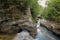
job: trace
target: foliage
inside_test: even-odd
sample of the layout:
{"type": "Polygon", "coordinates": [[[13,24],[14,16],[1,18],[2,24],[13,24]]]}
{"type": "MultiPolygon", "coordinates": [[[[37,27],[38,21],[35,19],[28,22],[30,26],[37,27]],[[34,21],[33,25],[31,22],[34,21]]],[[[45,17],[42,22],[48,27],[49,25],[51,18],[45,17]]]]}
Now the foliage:
{"type": "Polygon", "coordinates": [[[31,8],[31,13],[34,19],[39,15],[42,8],[38,3],[37,1],[39,0],[31,0],[30,6],[31,8]]]}
{"type": "Polygon", "coordinates": [[[50,4],[49,2],[48,7],[46,7],[43,13],[43,15],[46,19],[54,21],[59,21],[60,19],[60,1],[54,0],[52,1],[50,0],[50,4]],[[45,14],[45,15],[44,16],[44,14],[45,14]]]}
{"type": "Polygon", "coordinates": [[[39,0],[0,0],[0,5],[2,3],[3,6],[1,7],[4,9],[6,9],[10,7],[14,6],[18,9],[23,12],[25,12],[25,11],[29,5],[30,7],[32,16],[34,19],[39,15],[41,8],[41,7],[38,3],[37,1],[39,0]]]}

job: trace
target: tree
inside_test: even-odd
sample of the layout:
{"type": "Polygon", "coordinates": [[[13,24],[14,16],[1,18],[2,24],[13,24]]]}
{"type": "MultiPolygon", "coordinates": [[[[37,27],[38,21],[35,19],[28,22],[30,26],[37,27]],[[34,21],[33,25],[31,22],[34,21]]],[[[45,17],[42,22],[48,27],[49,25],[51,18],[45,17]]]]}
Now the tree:
{"type": "Polygon", "coordinates": [[[39,15],[40,15],[40,12],[42,8],[38,3],[38,0],[31,0],[31,4],[30,5],[31,9],[31,13],[34,19],[39,15]]]}
{"type": "Polygon", "coordinates": [[[51,1],[53,0],[50,0],[50,2],[46,8],[45,9],[44,13],[42,13],[46,15],[43,15],[46,19],[58,22],[60,22],[60,1],[55,0],[51,1]]]}

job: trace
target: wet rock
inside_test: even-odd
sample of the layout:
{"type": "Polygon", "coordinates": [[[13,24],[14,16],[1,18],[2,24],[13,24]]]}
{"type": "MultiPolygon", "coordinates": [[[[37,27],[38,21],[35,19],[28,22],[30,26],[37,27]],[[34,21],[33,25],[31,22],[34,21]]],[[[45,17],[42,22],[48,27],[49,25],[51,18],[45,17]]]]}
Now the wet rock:
{"type": "Polygon", "coordinates": [[[46,20],[47,21],[42,21],[41,19],[41,24],[46,27],[50,30],[54,32],[55,34],[60,35],[60,24],[58,23],[51,22],[46,20]]]}
{"type": "Polygon", "coordinates": [[[55,30],[52,31],[58,35],[60,35],[60,30],[53,29],[55,30]]]}
{"type": "Polygon", "coordinates": [[[60,35],[60,25],[56,24],[55,26],[54,24],[53,31],[54,32],[58,35],[60,35]]]}
{"type": "Polygon", "coordinates": [[[33,37],[31,37],[29,33],[25,31],[26,32],[22,31],[24,32],[19,33],[15,36],[13,40],[34,40],[33,37]]]}

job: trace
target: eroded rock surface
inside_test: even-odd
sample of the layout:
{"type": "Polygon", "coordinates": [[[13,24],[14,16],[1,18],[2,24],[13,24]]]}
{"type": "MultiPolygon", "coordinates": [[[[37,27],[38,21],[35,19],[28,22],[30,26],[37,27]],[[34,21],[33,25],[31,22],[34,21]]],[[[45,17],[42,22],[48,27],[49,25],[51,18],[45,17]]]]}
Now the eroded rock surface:
{"type": "MultiPolygon", "coordinates": [[[[15,2],[17,2],[15,3],[13,2],[13,0],[6,0],[4,1],[4,0],[0,0],[1,3],[0,3],[0,33],[2,33],[2,34],[15,34],[21,31],[20,30],[24,30],[25,29],[25,30],[28,30],[30,34],[33,37],[36,35],[36,26],[32,23],[32,19],[31,18],[32,17],[30,12],[30,8],[29,5],[26,4],[25,5],[27,5],[25,10],[23,6],[24,4],[23,5],[19,3],[20,1],[17,1],[15,0],[15,2]],[[16,3],[18,3],[18,5],[16,3]],[[20,6],[21,8],[19,8],[20,6]]],[[[21,1],[23,1],[21,0],[21,1]]]]}
{"type": "Polygon", "coordinates": [[[53,22],[51,22],[47,20],[42,20],[41,18],[41,24],[48,28],[50,30],[54,32],[55,34],[60,35],[60,24],[57,23],[57,24],[53,22]]]}
{"type": "Polygon", "coordinates": [[[13,40],[34,40],[33,37],[32,38],[28,32],[22,32],[20,33],[19,33],[15,36],[13,40]],[[24,34],[24,35],[23,36],[23,34],[24,34]]]}

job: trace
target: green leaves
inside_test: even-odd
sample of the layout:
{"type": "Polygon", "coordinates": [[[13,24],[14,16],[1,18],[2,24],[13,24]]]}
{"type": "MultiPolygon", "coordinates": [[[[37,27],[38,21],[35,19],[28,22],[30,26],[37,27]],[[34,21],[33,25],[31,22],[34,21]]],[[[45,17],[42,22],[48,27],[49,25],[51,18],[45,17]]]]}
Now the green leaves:
{"type": "Polygon", "coordinates": [[[30,3],[31,1],[30,5],[31,9],[31,13],[34,19],[39,15],[42,8],[38,3],[37,1],[39,0],[31,0],[30,3]]]}
{"type": "Polygon", "coordinates": [[[1,0],[4,4],[6,4],[4,7],[7,5],[8,5],[8,8],[13,7],[13,6],[19,10],[23,12],[25,12],[28,6],[30,6],[32,17],[35,18],[39,15],[42,8],[38,3],[38,0],[1,0]],[[4,3],[4,2],[5,2],[6,3],[4,3]]]}
{"type": "Polygon", "coordinates": [[[49,20],[58,20],[56,21],[60,20],[60,1],[55,0],[51,1],[53,0],[50,0],[50,4],[49,4],[47,8],[46,6],[45,12],[44,10],[45,14],[44,17],[49,20]]]}

